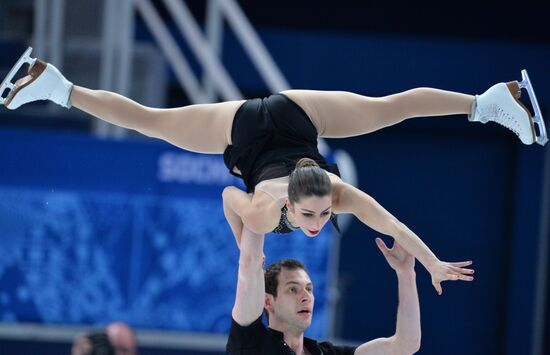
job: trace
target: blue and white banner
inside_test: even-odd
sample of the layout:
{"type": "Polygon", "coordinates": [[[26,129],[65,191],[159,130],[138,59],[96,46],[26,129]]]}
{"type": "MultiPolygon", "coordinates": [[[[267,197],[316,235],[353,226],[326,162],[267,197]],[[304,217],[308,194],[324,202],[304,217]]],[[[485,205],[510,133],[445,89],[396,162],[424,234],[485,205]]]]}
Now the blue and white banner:
{"type": "MultiPolygon", "coordinates": [[[[100,325],[112,320],[123,320],[138,328],[166,329],[189,332],[224,333],[228,331],[237,280],[238,250],[223,213],[221,191],[228,185],[242,186],[239,180],[228,173],[220,156],[188,153],[159,141],[142,140],[124,141],[104,141],[84,135],[0,130],[0,321],[56,324],[100,325]]],[[[283,258],[297,258],[307,265],[316,290],[316,307],[313,324],[307,335],[322,338],[328,329],[327,289],[329,252],[333,233],[330,226],[318,238],[310,239],[299,231],[285,236],[267,235],[265,250],[268,263],[283,258]]]]}

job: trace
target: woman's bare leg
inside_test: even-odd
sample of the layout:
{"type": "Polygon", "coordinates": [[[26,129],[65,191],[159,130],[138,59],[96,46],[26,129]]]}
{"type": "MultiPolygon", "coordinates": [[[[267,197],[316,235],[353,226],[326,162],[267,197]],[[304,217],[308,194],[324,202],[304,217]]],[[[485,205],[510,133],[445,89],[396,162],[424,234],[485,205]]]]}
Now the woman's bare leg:
{"type": "Polygon", "coordinates": [[[330,91],[290,90],[282,92],[301,107],[308,115],[316,127],[320,136],[331,138],[356,136],[372,132],[398,123],[409,118],[470,113],[471,108],[475,96],[465,94],[429,88],[416,88],[400,93],[378,98],[367,97],[348,92],[330,91]]]}
{"type": "Polygon", "coordinates": [[[72,105],[86,112],[107,122],[126,128],[138,131],[148,136],[162,139],[183,149],[195,152],[216,154],[223,153],[228,144],[231,144],[231,131],[233,119],[237,110],[244,101],[234,101],[212,104],[191,105],[179,108],[161,109],[147,107],[118,94],[111,92],[99,90],[92,90],[74,85],[70,99],[72,105]]]}

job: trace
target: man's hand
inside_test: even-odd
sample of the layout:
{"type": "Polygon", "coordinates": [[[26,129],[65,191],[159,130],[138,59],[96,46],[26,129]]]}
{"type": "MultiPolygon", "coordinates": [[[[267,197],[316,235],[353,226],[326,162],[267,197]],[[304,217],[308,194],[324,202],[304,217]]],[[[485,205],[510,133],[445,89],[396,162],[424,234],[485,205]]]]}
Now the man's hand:
{"type": "Polygon", "coordinates": [[[386,259],[391,268],[398,272],[409,270],[414,270],[415,258],[411,255],[395,241],[392,248],[388,248],[384,242],[381,238],[376,238],[375,240],[378,247],[386,259]]]}
{"type": "Polygon", "coordinates": [[[388,337],[375,339],[361,345],[355,351],[355,355],[410,354],[414,354],[419,350],[421,338],[420,311],[416,286],[416,278],[414,270],[415,258],[404,249],[398,242],[394,241],[392,248],[388,248],[381,238],[376,238],[376,244],[384,256],[391,268],[395,270],[397,275],[399,299],[395,335],[388,337]]]}

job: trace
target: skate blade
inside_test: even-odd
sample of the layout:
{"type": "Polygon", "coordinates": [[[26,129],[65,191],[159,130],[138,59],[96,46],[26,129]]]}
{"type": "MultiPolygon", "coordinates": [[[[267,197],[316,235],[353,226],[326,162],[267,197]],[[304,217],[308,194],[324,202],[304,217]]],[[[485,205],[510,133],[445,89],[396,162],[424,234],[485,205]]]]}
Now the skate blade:
{"type": "Polygon", "coordinates": [[[521,89],[525,88],[526,89],[534,111],[535,115],[531,118],[534,124],[536,124],[538,128],[538,136],[535,131],[536,142],[541,145],[545,145],[548,141],[547,131],[545,125],[535,93],[531,82],[526,70],[525,69],[521,71],[523,80],[519,84],[521,89]]]}
{"type": "Polygon", "coordinates": [[[4,104],[12,90],[14,90],[16,86],[11,82],[14,77],[24,64],[28,63],[31,67],[35,62],[36,58],[31,58],[30,54],[32,51],[32,47],[28,47],[19,59],[6,76],[2,82],[0,86],[0,104],[4,104]],[[7,88],[9,90],[5,96],[3,96],[4,92],[7,88]]]}

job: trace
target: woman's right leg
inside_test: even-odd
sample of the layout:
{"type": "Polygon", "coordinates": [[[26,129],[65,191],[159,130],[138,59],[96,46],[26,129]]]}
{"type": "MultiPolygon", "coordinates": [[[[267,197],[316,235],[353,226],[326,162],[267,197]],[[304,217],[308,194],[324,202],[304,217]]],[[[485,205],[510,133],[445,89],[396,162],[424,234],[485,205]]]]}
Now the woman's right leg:
{"type": "Polygon", "coordinates": [[[74,85],[69,81],[52,65],[37,59],[30,58],[30,49],[28,49],[15,65],[2,84],[3,88],[7,80],[11,89],[6,99],[2,101],[7,108],[15,109],[24,104],[39,100],[49,100],[64,107],[74,106],[107,122],[123,127],[136,130],[146,135],[162,139],[186,150],[203,153],[223,153],[227,145],[231,144],[231,133],[232,125],[235,114],[244,101],[233,101],[213,104],[190,105],[185,107],[169,109],[159,109],[146,107],[116,93],[99,90],[92,90],[74,85]],[[11,84],[12,76],[24,63],[29,63],[28,75],[11,84]]]}
{"type": "Polygon", "coordinates": [[[238,109],[244,101],[232,101],[213,104],[200,104],[168,109],[160,109],[147,107],[118,94],[111,92],[99,90],[92,90],[74,85],[70,98],[71,104],[79,109],[112,124],[137,131],[149,136],[162,139],[183,149],[195,152],[218,154],[223,153],[227,145],[231,144],[231,131],[233,119],[238,109]]]}

